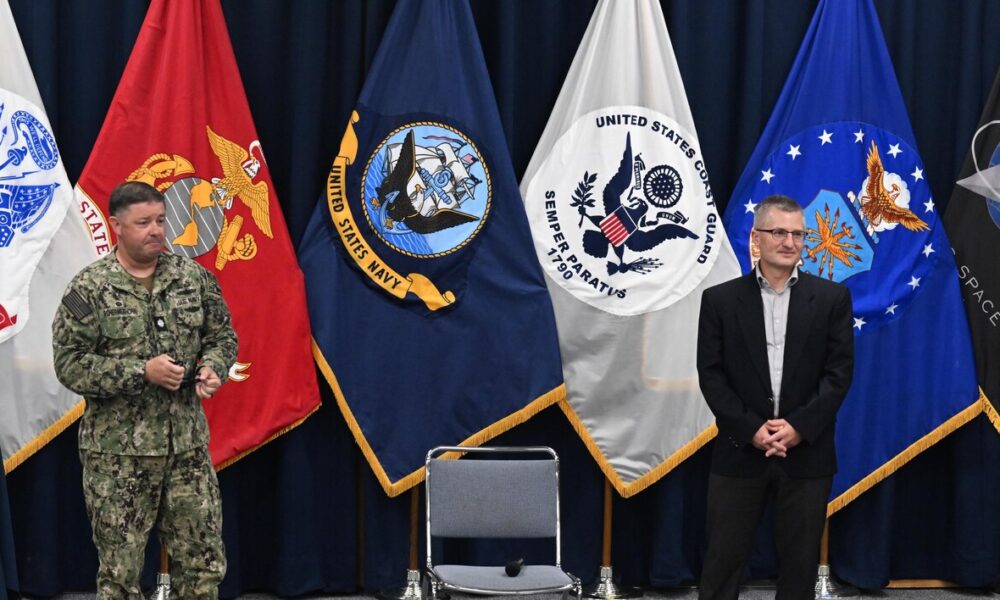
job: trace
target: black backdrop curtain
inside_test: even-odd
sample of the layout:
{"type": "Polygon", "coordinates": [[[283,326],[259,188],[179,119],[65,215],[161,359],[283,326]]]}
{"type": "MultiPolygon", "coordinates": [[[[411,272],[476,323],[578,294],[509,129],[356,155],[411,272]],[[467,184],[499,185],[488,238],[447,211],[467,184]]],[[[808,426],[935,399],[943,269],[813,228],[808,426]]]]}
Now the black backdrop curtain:
{"type": "MultiPolygon", "coordinates": [[[[401,585],[407,561],[409,497],[387,498],[363,462],[327,390],[324,407],[296,429],[220,473],[229,569],[221,593],[228,598],[253,589],[291,595],[314,591],[345,592],[401,585]]],[[[395,0],[223,0],[224,11],[251,108],[293,241],[297,243],[323,187],[328,167],[394,5],[395,0]]],[[[884,586],[890,579],[930,578],[983,587],[1000,581],[1000,436],[980,417],[929,450],[833,517],[831,524],[831,560],[836,576],[868,589],[884,586]]],[[[815,8],[814,0],[664,0],[663,7],[717,199],[725,203],[765,124],[815,8]]],[[[1000,2],[986,0],[875,1],[937,205],[943,212],[1000,59],[1000,2]]],[[[146,0],[9,0],[72,182],[82,170],[145,14],[146,0]]],[[[17,574],[2,569],[4,585],[35,597],[92,588],[96,562],[83,507],[75,425],[7,477],[8,518],[0,482],[0,564],[16,560],[17,574]]],[[[525,169],[595,5],[594,0],[471,0],[516,173],[525,169]]],[[[693,584],[700,574],[708,452],[706,448],[638,497],[614,500],[614,566],[625,583],[661,586],[693,584]]],[[[596,577],[600,560],[602,475],[558,409],[550,409],[494,442],[552,445],[563,458],[563,565],[587,581],[596,577]]],[[[773,577],[776,566],[770,529],[762,526],[747,574],[755,578],[773,577]]],[[[505,559],[503,546],[455,543],[441,550],[454,557],[505,559]]],[[[144,582],[151,586],[157,549],[150,546],[144,582]]]]}

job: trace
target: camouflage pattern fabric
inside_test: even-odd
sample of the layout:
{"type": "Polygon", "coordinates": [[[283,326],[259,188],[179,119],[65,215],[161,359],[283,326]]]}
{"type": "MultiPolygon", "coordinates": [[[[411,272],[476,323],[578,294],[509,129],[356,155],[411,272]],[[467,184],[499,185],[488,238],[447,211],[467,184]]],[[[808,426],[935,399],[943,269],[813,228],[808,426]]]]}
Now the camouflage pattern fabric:
{"type": "Polygon", "coordinates": [[[193,260],[170,254],[159,255],[151,292],[125,271],[113,252],[85,268],[71,280],[53,323],[53,345],[56,375],[62,384],[88,399],[79,432],[84,494],[100,562],[97,598],[142,598],[138,580],[150,529],[155,525],[172,559],[172,596],[182,598],[216,598],[226,565],[221,533],[222,520],[218,482],[208,453],[208,423],[192,382],[173,392],[144,380],[145,361],[164,353],[185,366],[186,375],[193,376],[201,366],[210,366],[224,382],[236,357],[237,339],[216,278],[193,260]]]}
{"type": "Polygon", "coordinates": [[[236,360],[237,342],[230,315],[215,277],[193,260],[166,253],[159,257],[151,294],[120,266],[113,251],[81,271],[70,283],[53,323],[53,343],[56,374],[63,385],[88,399],[79,432],[79,449],[134,456],[165,456],[171,447],[178,453],[208,444],[208,424],[193,385],[186,385],[174,392],[146,382],[143,376],[145,361],[164,353],[181,362],[192,376],[199,366],[210,366],[224,382],[230,366],[236,360]]]}
{"type": "Polygon", "coordinates": [[[171,557],[171,596],[177,598],[217,598],[219,585],[225,573],[226,561],[221,537],[222,517],[218,482],[206,447],[200,447],[176,455],[156,456],[128,456],[80,450],[84,469],[83,486],[85,503],[94,531],[93,537],[100,561],[97,579],[97,599],[143,599],[139,583],[145,548],[150,530],[155,526],[171,557]]]}

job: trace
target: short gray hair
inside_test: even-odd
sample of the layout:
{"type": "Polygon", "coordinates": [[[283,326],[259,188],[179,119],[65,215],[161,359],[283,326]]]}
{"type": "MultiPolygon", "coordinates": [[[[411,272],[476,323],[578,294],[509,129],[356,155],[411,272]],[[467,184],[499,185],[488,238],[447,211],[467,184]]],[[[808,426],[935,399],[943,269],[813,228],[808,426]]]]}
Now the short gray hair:
{"type": "Polygon", "coordinates": [[[758,227],[770,210],[778,210],[788,213],[803,213],[803,208],[797,201],[790,197],[785,195],[775,194],[766,197],[754,207],[754,213],[753,226],[758,227]]]}

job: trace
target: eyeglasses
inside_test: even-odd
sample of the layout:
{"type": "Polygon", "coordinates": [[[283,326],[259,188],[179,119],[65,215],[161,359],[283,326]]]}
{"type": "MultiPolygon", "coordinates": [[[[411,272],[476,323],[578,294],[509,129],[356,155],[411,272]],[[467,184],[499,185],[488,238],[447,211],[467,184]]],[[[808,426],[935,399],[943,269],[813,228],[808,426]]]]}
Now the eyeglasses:
{"type": "Polygon", "coordinates": [[[792,237],[794,242],[799,243],[803,242],[807,232],[801,230],[795,231],[791,231],[779,228],[773,229],[765,229],[755,228],[756,231],[770,234],[775,241],[784,241],[789,234],[792,237]]]}

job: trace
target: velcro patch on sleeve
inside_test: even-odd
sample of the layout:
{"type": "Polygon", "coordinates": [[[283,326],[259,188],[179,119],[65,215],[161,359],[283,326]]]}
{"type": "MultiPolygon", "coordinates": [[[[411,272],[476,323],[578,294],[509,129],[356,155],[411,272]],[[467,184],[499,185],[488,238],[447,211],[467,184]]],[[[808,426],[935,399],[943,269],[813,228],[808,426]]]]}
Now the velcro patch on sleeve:
{"type": "Polygon", "coordinates": [[[93,313],[93,309],[75,288],[65,295],[62,300],[62,303],[77,320],[81,320],[93,313]]]}

